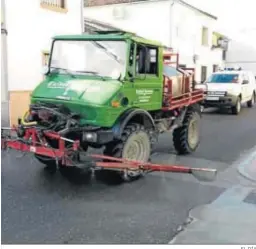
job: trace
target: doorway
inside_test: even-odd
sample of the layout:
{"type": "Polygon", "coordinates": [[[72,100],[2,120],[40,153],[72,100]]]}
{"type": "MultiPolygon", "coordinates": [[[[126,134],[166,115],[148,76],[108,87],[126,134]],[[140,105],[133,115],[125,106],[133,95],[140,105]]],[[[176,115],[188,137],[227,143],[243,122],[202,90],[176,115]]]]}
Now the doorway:
{"type": "Polygon", "coordinates": [[[205,81],[207,77],[207,67],[205,66],[201,66],[201,83],[205,82],[205,81]]]}

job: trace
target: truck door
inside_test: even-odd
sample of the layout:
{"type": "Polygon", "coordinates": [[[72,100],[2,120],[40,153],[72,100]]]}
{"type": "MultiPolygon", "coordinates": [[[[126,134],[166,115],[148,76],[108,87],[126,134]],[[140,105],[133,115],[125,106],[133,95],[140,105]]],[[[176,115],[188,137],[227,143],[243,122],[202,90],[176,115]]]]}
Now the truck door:
{"type": "Polygon", "coordinates": [[[162,62],[162,55],[159,47],[155,46],[147,45],[136,43],[135,49],[136,53],[134,60],[135,70],[135,77],[133,85],[134,95],[134,105],[147,110],[154,110],[161,109],[162,105],[162,93],[163,85],[162,62]]]}

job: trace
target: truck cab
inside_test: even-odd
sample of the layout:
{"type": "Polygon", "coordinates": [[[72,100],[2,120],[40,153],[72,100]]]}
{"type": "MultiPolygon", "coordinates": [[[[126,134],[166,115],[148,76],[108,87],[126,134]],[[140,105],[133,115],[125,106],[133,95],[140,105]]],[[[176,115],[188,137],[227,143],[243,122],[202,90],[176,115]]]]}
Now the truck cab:
{"type": "Polygon", "coordinates": [[[248,71],[239,70],[231,69],[225,69],[213,73],[204,83],[205,95],[205,99],[203,102],[203,107],[208,107],[231,108],[232,114],[239,114],[241,110],[241,105],[246,103],[248,107],[252,107],[254,105],[256,98],[256,85],[254,76],[252,72],[248,71]]]}

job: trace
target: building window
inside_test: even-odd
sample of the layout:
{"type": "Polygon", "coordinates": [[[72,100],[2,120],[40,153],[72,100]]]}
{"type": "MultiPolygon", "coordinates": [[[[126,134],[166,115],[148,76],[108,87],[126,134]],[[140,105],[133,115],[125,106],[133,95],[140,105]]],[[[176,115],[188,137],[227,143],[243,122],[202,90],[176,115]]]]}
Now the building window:
{"type": "Polygon", "coordinates": [[[47,66],[49,62],[49,59],[50,55],[49,51],[43,51],[42,54],[42,64],[43,66],[47,66]]]}
{"type": "Polygon", "coordinates": [[[67,6],[66,1],[68,0],[40,0],[41,7],[47,9],[54,11],[65,13],[67,12],[67,6]]]}
{"type": "Polygon", "coordinates": [[[208,32],[208,28],[204,27],[202,29],[202,45],[204,46],[208,46],[208,35],[209,37],[208,32]]]}
{"type": "MultiPolygon", "coordinates": [[[[48,66],[49,62],[50,55],[49,51],[43,51],[42,54],[42,66],[48,66]]],[[[45,79],[45,76],[43,76],[43,79],[45,79]]]]}
{"type": "Polygon", "coordinates": [[[213,72],[219,71],[218,70],[218,65],[213,65],[213,72]]]}
{"type": "Polygon", "coordinates": [[[202,66],[201,69],[201,83],[205,82],[205,81],[207,77],[207,67],[206,66],[202,66]]]}
{"type": "Polygon", "coordinates": [[[224,49],[222,52],[222,60],[225,61],[226,59],[226,51],[224,49]]]}

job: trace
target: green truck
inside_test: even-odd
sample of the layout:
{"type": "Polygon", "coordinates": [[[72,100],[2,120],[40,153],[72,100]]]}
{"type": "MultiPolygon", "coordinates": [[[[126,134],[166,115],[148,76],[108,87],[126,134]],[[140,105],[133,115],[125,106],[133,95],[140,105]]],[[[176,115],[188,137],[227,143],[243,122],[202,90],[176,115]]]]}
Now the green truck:
{"type": "MultiPolygon", "coordinates": [[[[149,161],[154,146],[162,132],[173,132],[173,144],[178,154],[187,154],[196,150],[200,141],[200,103],[203,98],[203,92],[194,89],[193,76],[186,68],[179,68],[177,60],[173,67],[171,59],[175,57],[161,43],[145,39],[131,33],[111,31],[100,31],[94,34],[68,35],[54,36],[48,65],[45,69],[45,78],[32,92],[29,110],[19,122],[19,137],[24,136],[24,127],[35,127],[56,132],[66,139],[65,148],[71,146],[69,141],[80,140],[80,152],[86,152],[89,147],[96,148],[104,148],[103,154],[108,156],[145,162],[149,161]]],[[[142,176],[143,172],[102,169],[95,171],[95,177],[101,180],[115,176],[124,181],[130,181],[142,176]]],[[[35,153],[36,158],[48,167],[56,167],[55,159],[35,153]]],[[[55,148],[59,146],[54,139],[43,138],[48,147],[55,148]]],[[[81,157],[75,156],[75,161],[81,161],[81,157]]],[[[59,167],[64,167],[63,163],[59,160],[59,167]]],[[[90,175],[91,171],[86,171],[90,175]]]]}

